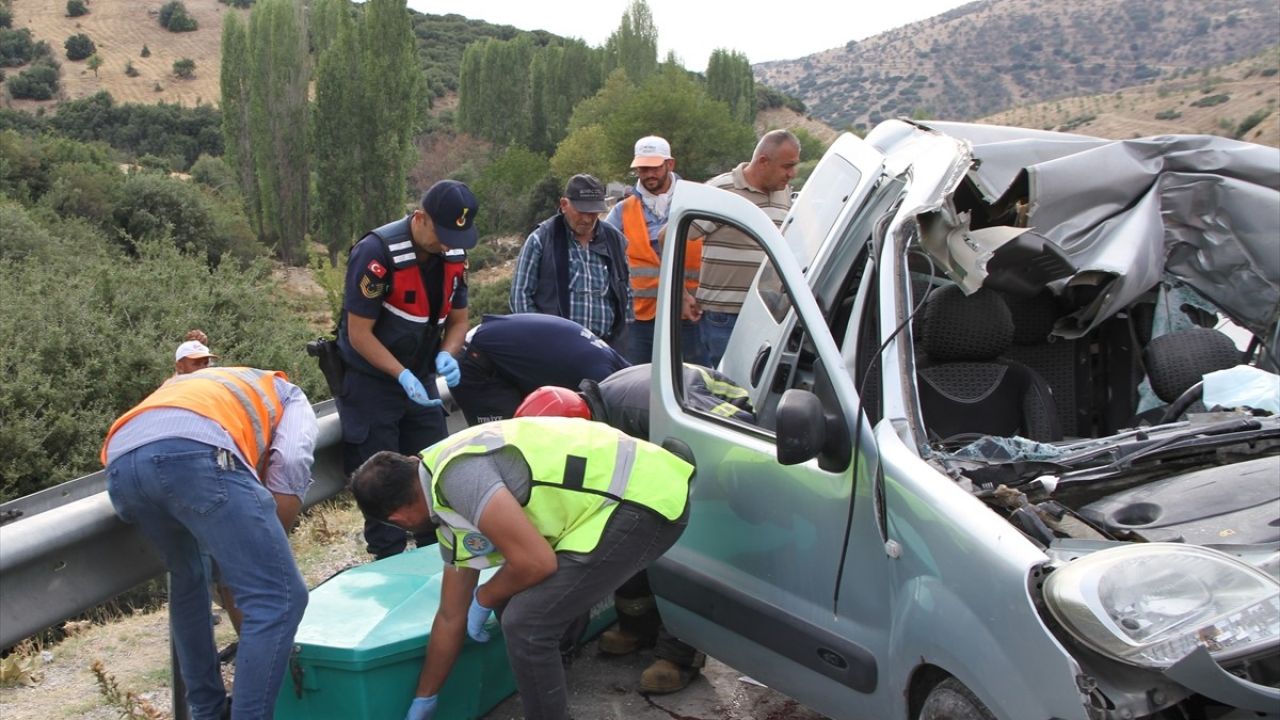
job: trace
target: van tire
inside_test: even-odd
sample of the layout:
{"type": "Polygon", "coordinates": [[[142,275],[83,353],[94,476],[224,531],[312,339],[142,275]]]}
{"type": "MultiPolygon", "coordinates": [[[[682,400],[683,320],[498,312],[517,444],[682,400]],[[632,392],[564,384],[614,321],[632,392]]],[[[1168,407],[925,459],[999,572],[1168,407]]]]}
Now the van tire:
{"type": "Polygon", "coordinates": [[[985,706],[967,687],[954,678],[948,677],[937,684],[929,693],[922,705],[916,720],[997,720],[985,706]]]}

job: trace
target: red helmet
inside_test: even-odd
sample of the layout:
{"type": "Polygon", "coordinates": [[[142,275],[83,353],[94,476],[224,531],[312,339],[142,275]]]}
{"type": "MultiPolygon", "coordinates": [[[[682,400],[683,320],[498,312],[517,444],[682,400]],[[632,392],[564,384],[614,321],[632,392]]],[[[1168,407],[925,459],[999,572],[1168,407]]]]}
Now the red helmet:
{"type": "Polygon", "coordinates": [[[593,419],[590,410],[584,399],[577,393],[567,388],[555,386],[543,386],[530,393],[515,411],[515,417],[547,416],[574,417],[593,419]]]}

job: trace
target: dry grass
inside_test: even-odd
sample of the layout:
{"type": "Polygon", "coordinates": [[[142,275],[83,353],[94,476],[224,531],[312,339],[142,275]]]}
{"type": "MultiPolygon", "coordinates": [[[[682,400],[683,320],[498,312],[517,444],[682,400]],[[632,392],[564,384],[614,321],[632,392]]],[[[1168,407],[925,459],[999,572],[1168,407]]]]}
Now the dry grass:
{"type": "MultiPolygon", "coordinates": [[[[0,688],[0,718],[7,720],[55,720],[66,719],[113,720],[120,717],[132,693],[135,708],[157,708],[165,718],[172,703],[167,610],[156,611],[132,613],[113,622],[87,627],[52,647],[31,648],[24,657],[34,657],[39,680],[33,685],[20,684],[0,688]],[[103,677],[109,679],[114,693],[103,692],[103,677]],[[100,672],[93,671],[94,663],[100,663],[100,672]]],[[[361,515],[347,495],[317,507],[305,516],[290,540],[308,586],[313,587],[343,569],[365,561],[361,515]]],[[[235,638],[230,622],[224,618],[215,628],[219,647],[225,646],[235,638]]]]}
{"type": "Polygon", "coordinates": [[[13,28],[29,28],[36,39],[49,42],[62,65],[61,93],[57,99],[45,102],[5,100],[13,107],[28,109],[50,105],[60,100],[83,98],[106,89],[119,102],[153,103],[161,101],[192,106],[200,103],[217,105],[220,97],[219,78],[221,29],[224,13],[239,12],[247,23],[248,11],[234,9],[215,0],[183,0],[188,12],[200,24],[197,31],[185,33],[171,33],[159,25],[156,16],[163,2],[159,0],[130,0],[126,1],[88,0],[89,14],[75,18],[67,17],[65,0],[12,0],[13,28]],[[83,32],[93,40],[103,64],[96,77],[84,61],[73,62],[66,59],[63,45],[68,36],[83,32]],[[185,80],[177,78],[172,73],[173,62],[190,57],[196,64],[195,77],[185,80]],[[125,69],[129,61],[139,71],[138,77],[127,77],[125,69]],[[140,54],[145,44],[152,54],[144,59],[140,54]]]}
{"type": "Polygon", "coordinates": [[[1280,148],[1280,73],[1280,54],[1274,51],[1260,57],[1215,69],[1209,73],[1122,89],[1112,94],[1068,98],[1016,108],[984,118],[981,122],[1039,128],[1064,128],[1079,133],[1117,139],[1176,133],[1197,133],[1232,136],[1242,121],[1255,114],[1266,116],[1239,139],[1280,148]],[[1229,98],[1220,104],[1198,106],[1193,103],[1219,94],[1229,98]]]}

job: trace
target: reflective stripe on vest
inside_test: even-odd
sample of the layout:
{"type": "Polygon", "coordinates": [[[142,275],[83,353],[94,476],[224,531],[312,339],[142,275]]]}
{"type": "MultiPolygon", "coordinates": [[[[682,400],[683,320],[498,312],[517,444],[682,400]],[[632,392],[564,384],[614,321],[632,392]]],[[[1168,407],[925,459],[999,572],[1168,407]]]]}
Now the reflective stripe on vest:
{"type": "Polygon", "coordinates": [[[275,389],[274,381],[276,377],[287,380],[285,373],[243,367],[204,369],[172,378],[113,423],[102,446],[100,460],[106,465],[106,450],[112,436],[131,419],[146,410],[163,407],[188,410],[217,423],[231,436],[241,454],[257,471],[259,479],[263,479],[268,451],[283,409],[282,403],[275,389]]]}
{"type": "Polygon", "coordinates": [[[621,502],[641,505],[673,522],[685,512],[692,466],[653,444],[637,440],[603,424],[575,418],[527,417],[485,424],[456,434],[422,452],[423,463],[429,472],[432,509],[440,522],[436,535],[455,565],[478,568],[501,564],[505,559],[472,523],[448,506],[436,480],[452,461],[460,456],[486,454],[511,445],[520,450],[531,471],[530,496],[524,508],[527,517],[555,551],[586,553],[594,550],[611,515],[621,502]]]}
{"type": "MultiPolygon", "coordinates": [[[[621,215],[624,234],[627,240],[627,257],[636,319],[644,321],[653,320],[656,314],[660,269],[660,258],[653,249],[641,202],[637,195],[631,195],[622,201],[623,205],[621,215]]],[[[702,238],[687,240],[684,263],[685,269],[685,287],[691,293],[697,290],[702,257],[702,238]]]]}

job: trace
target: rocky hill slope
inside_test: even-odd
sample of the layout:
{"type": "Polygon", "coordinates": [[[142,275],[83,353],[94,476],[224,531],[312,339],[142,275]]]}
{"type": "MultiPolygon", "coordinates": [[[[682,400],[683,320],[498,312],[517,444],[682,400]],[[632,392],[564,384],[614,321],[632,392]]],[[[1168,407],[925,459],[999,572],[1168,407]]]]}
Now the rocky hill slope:
{"type": "Polygon", "coordinates": [[[758,80],[802,99],[813,115],[836,127],[868,128],[885,118],[916,114],[957,121],[978,118],[1016,106],[1059,98],[1102,94],[1146,82],[1179,80],[1208,68],[1252,56],[1280,42],[1280,4],[1272,0],[1074,0],[1068,3],[1046,3],[1035,0],[979,0],[935,17],[799,59],[755,65],[758,80]]]}

